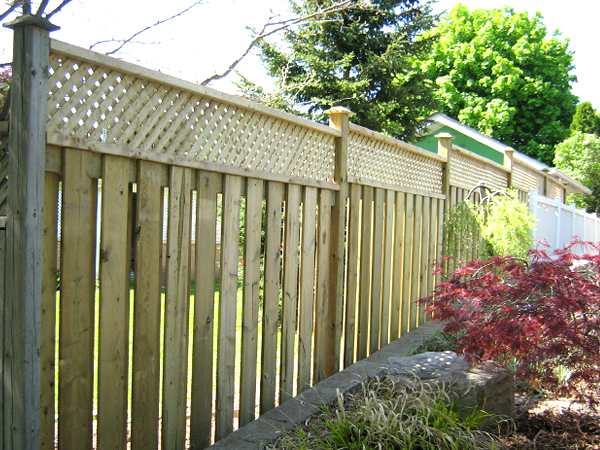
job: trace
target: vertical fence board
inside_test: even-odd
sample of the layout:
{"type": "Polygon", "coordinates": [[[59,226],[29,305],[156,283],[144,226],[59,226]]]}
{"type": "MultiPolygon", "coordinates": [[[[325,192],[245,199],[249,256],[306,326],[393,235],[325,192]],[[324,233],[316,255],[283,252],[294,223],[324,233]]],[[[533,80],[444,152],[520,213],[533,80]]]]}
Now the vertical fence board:
{"type": "Polygon", "coordinates": [[[228,175],[224,179],[223,206],[223,237],[220,293],[219,304],[218,345],[217,366],[216,441],[222,439],[233,431],[235,370],[236,324],[239,251],[239,228],[242,178],[228,175]]]}
{"type": "MultiPolygon", "coordinates": [[[[5,299],[5,294],[6,258],[6,253],[7,249],[6,242],[6,222],[5,217],[0,217],[0,324],[2,327],[2,331],[0,331],[0,382],[4,383],[5,379],[5,333],[7,326],[4,321],[8,319],[9,308],[5,299]]],[[[0,419],[0,444],[5,444],[5,424],[8,424],[5,412],[5,402],[4,389],[0,389],[0,414],[3,416],[0,419]]],[[[43,432],[46,428],[41,424],[43,432]]],[[[54,401],[51,406],[54,410],[54,401]]]]}
{"type": "Polygon", "coordinates": [[[187,386],[187,365],[189,334],[189,312],[191,220],[191,187],[193,173],[191,169],[186,169],[176,166],[171,166],[170,171],[167,243],[166,285],[164,331],[164,365],[162,411],[162,447],[166,449],[183,449],[185,445],[186,430],[187,386]]]}
{"type": "Polygon", "coordinates": [[[261,359],[260,410],[261,415],[275,407],[275,388],[277,357],[277,343],[279,304],[281,285],[280,275],[281,259],[281,242],[282,224],[281,220],[284,184],[269,181],[267,195],[265,262],[263,312],[263,335],[261,359]]]}
{"type": "Polygon", "coordinates": [[[240,398],[240,410],[239,417],[241,427],[255,419],[258,328],[258,313],[260,301],[261,233],[262,229],[263,181],[255,179],[249,179],[247,183],[246,197],[244,266],[242,335],[240,398]]]}
{"type": "Polygon", "coordinates": [[[352,184],[350,188],[350,202],[348,224],[347,253],[346,257],[347,271],[346,298],[344,328],[344,358],[343,363],[345,368],[355,362],[357,321],[357,303],[359,267],[359,248],[360,226],[360,205],[361,187],[357,184],[352,184]]]}
{"type": "Polygon", "coordinates": [[[190,429],[191,435],[191,447],[195,449],[202,449],[208,446],[211,440],[213,376],[213,347],[216,243],[217,194],[220,175],[216,173],[199,171],[197,177],[196,241],[195,270],[193,358],[192,381],[192,396],[190,429]]]}
{"type": "MultiPolygon", "coordinates": [[[[429,268],[430,260],[430,247],[431,241],[434,241],[434,236],[432,232],[433,215],[432,214],[432,199],[429,197],[423,197],[422,220],[422,226],[420,227],[422,231],[420,258],[419,273],[420,271],[420,287],[418,296],[413,300],[417,300],[427,296],[429,292],[430,278],[429,268]]],[[[416,303],[415,307],[418,313],[417,327],[423,323],[422,307],[420,303],[416,303]]]]}
{"type": "Polygon", "coordinates": [[[131,228],[129,221],[130,192],[128,179],[129,159],[113,156],[105,156],[103,161],[102,192],[100,270],[100,290],[98,368],[98,448],[125,449],[127,444],[128,369],[129,355],[129,284],[131,228]]]}
{"type": "Polygon", "coordinates": [[[63,183],[61,275],[60,330],[59,356],[60,360],[59,385],[59,435],[61,449],[92,449],[93,360],[95,285],[95,262],[97,187],[97,181],[90,176],[92,157],[91,153],[68,149],[64,149],[63,183]]]}
{"type": "MultiPolygon", "coordinates": [[[[441,238],[439,231],[441,227],[440,220],[441,220],[440,209],[443,211],[442,200],[433,198],[432,200],[430,229],[431,237],[429,243],[429,256],[427,278],[428,276],[427,296],[432,295],[433,292],[437,284],[436,281],[437,277],[434,273],[438,265],[440,254],[438,250],[438,243],[440,242],[441,238]]],[[[430,320],[430,315],[423,316],[423,320],[430,320]]]]}
{"type": "Polygon", "coordinates": [[[358,348],[357,359],[360,360],[368,356],[369,342],[369,317],[371,296],[372,258],[373,199],[374,188],[363,186],[362,210],[361,231],[360,266],[360,285],[358,311],[358,348]]]}
{"type": "Polygon", "coordinates": [[[302,210],[302,239],[301,262],[299,297],[299,319],[298,358],[298,392],[303,392],[312,385],[311,379],[312,357],[313,314],[315,302],[315,261],[316,239],[316,222],[317,188],[307,187],[305,189],[302,210]]]}
{"type": "Polygon", "coordinates": [[[402,305],[403,273],[404,239],[405,231],[404,224],[405,202],[405,194],[397,191],[394,208],[394,242],[393,261],[392,284],[392,293],[390,319],[390,340],[398,339],[400,332],[400,312],[402,305]]]}
{"type": "Polygon", "coordinates": [[[385,229],[383,251],[384,249],[382,284],[382,310],[381,341],[381,346],[387,345],[390,340],[391,297],[391,292],[393,264],[393,255],[394,243],[393,236],[394,225],[393,221],[394,205],[394,192],[387,189],[385,203],[385,229]]]}
{"type": "MultiPolygon", "coordinates": [[[[6,268],[7,247],[6,238],[6,217],[0,217],[0,324],[3,328],[0,332],[0,382],[4,383],[5,379],[5,333],[7,326],[5,322],[8,318],[9,309],[5,297],[5,286],[6,268]]],[[[8,439],[5,442],[5,426],[8,422],[5,418],[5,403],[4,389],[0,389],[0,414],[3,416],[0,419],[0,444],[4,444],[8,439]]],[[[54,401],[52,404],[52,412],[54,412],[54,401]]],[[[42,421],[42,432],[48,428],[43,427],[42,421]]]]}
{"type": "Polygon", "coordinates": [[[161,165],[153,162],[140,161],[138,167],[137,198],[137,228],[135,232],[135,266],[134,327],[133,340],[131,445],[133,450],[153,449],[158,447],[159,391],[160,371],[161,272],[163,190],[160,183],[161,173],[161,165]]]}
{"type": "Polygon", "coordinates": [[[285,214],[285,238],[283,274],[282,320],[280,392],[280,404],[294,396],[294,369],[297,320],[298,292],[299,251],[300,241],[300,213],[301,187],[297,185],[288,185],[285,214]]]}
{"type": "Polygon", "coordinates": [[[411,284],[411,292],[410,296],[407,300],[410,304],[410,330],[415,329],[418,325],[418,318],[419,310],[415,301],[419,298],[420,286],[422,279],[421,264],[422,252],[422,243],[423,201],[423,196],[415,195],[414,217],[413,242],[411,284]]]}
{"type": "Polygon", "coordinates": [[[327,328],[332,326],[328,312],[329,276],[330,248],[330,233],[332,201],[332,194],[331,190],[321,189],[318,208],[317,268],[316,282],[315,325],[314,344],[315,348],[314,369],[314,382],[317,383],[326,378],[328,349],[333,343],[327,341],[328,332],[327,328]]]}
{"type": "Polygon", "coordinates": [[[375,203],[373,231],[373,253],[371,271],[372,269],[371,308],[370,343],[370,354],[376,351],[380,348],[382,329],[382,268],[384,263],[383,259],[384,229],[384,197],[385,191],[382,189],[376,189],[375,194],[375,203]]]}
{"type": "Polygon", "coordinates": [[[414,262],[412,258],[414,241],[414,230],[415,200],[415,195],[407,193],[405,201],[405,226],[403,277],[403,288],[401,322],[401,336],[407,333],[410,329],[411,302],[412,302],[411,292],[412,276],[412,270],[414,262]]]}
{"type": "MultiPolygon", "coordinates": [[[[45,172],[44,197],[42,281],[42,308],[40,342],[40,358],[41,366],[40,381],[41,391],[40,396],[41,404],[40,433],[42,450],[48,449],[55,450],[55,374],[56,364],[55,357],[57,297],[57,235],[59,178],[57,174],[45,172]]],[[[4,260],[3,246],[0,245],[0,276],[2,276],[2,264],[4,260]]],[[[3,236],[4,230],[0,230],[3,236]]],[[[2,286],[0,282],[0,291],[2,286]]]]}

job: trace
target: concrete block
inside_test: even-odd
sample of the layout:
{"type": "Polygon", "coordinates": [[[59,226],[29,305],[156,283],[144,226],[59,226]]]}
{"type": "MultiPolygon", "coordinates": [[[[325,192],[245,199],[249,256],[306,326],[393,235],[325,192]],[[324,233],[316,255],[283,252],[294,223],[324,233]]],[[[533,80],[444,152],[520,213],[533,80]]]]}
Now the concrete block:
{"type": "Polygon", "coordinates": [[[486,364],[475,369],[466,361],[452,352],[428,353],[406,357],[443,327],[442,324],[431,322],[425,324],[391,343],[369,357],[348,367],[263,415],[253,422],[243,427],[209,448],[220,450],[263,450],[285,433],[304,423],[311,417],[321,411],[323,406],[335,403],[339,392],[343,394],[357,390],[363,384],[376,377],[391,376],[400,381],[413,382],[417,376],[423,383],[441,383],[450,386],[457,403],[459,411],[465,414],[477,408],[499,416],[510,416],[514,410],[514,384],[512,374],[505,369],[495,364],[486,364]]]}

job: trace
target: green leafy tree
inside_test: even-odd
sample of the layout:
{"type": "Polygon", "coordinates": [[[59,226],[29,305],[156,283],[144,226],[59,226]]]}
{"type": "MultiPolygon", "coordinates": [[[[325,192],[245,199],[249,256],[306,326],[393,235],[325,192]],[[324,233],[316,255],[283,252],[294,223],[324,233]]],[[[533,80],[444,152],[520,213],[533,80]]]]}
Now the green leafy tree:
{"type": "Polygon", "coordinates": [[[577,79],[570,73],[573,68],[573,54],[568,49],[568,40],[558,40],[558,31],[549,36],[538,11],[532,18],[525,12],[517,13],[511,8],[489,10],[479,9],[471,10],[459,4],[447,16],[435,31],[440,37],[429,58],[422,63],[422,68],[436,85],[442,112],[547,164],[551,164],[554,156],[554,146],[569,136],[569,128],[578,98],[571,93],[571,84],[577,79]]]}
{"type": "Polygon", "coordinates": [[[578,104],[570,127],[573,133],[580,132],[590,134],[600,135],[600,118],[589,101],[578,104]]]}
{"type": "MultiPolygon", "coordinates": [[[[245,78],[239,86],[248,96],[262,100],[269,104],[302,114],[316,120],[324,120],[324,111],[333,106],[344,106],[354,112],[352,122],[389,135],[406,139],[413,136],[425,108],[434,108],[432,86],[415,66],[414,61],[429,54],[435,35],[424,38],[420,34],[435,27],[437,18],[431,11],[431,3],[417,0],[372,0],[366,6],[344,10],[327,16],[326,20],[314,20],[285,31],[281,47],[265,41],[261,43],[261,58],[269,73],[276,81],[277,93],[268,94],[245,78]]],[[[299,15],[307,15],[330,4],[333,0],[306,0],[300,4],[290,1],[291,8],[299,15]]]]}
{"type": "Polygon", "coordinates": [[[556,167],[591,189],[592,195],[572,194],[569,200],[574,202],[580,208],[586,208],[588,212],[600,212],[600,137],[594,134],[588,134],[578,131],[556,147],[556,154],[554,162],[556,167]]]}

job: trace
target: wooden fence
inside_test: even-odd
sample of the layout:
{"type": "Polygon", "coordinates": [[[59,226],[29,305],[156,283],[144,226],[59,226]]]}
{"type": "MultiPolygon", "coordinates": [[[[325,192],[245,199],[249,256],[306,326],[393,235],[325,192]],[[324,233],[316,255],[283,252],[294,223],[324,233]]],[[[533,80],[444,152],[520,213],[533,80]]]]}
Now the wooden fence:
{"type": "MultiPolygon", "coordinates": [[[[440,255],[444,210],[480,182],[504,188],[511,179],[510,157],[503,167],[453,146],[449,137],[441,137],[438,155],[351,124],[346,109],[330,110],[330,126],[321,125],[206,88],[56,41],[50,42],[45,161],[40,344],[39,448],[79,449],[132,448],[200,449],[349,364],[363,358],[426,320],[415,300],[430,293],[436,282],[431,265],[440,255]],[[222,243],[219,280],[214,279],[217,242],[222,243]],[[168,240],[163,253],[163,231],[168,240]],[[197,235],[192,247],[191,229],[197,235]]],[[[0,434],[6,448],[17,448],[15,421],[5,413],[0,434]]],[[[3,350],[11,346],[10,323],[5,323],[3,350]]],[[[3,369],[4,387],[11,382],[12,372],[3,369]]],[[[4,350],[3,368],[14,363],[4,350]]],[[[13,406],[3,400],[4,411],[13,406]]]]}

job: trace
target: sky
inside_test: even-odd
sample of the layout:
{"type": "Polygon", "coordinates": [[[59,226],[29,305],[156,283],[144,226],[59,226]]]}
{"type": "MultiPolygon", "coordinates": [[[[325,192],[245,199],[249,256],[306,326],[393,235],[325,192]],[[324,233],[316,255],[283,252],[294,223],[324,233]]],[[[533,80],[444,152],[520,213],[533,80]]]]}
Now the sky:
{"type": "MultiPolygon", "coordinates": [[[[196,6],[183,15],[142,34],[115,56],[129,61],[191,81],[200,82],[216,72],[224,71],[244,50],[250,41],[248,28],[260,28],[274,13],[282,17],[289,17],[287,0],[203,0],[202,4],[196,6]]],[[[570,39],[569,50],[574,52],[575,74],[579,81],[573,85],[573,93],[583,101],[591,101],[596,110],[600,110],[600,92],[597,75],[600,71],[600,59],[597,52],[598,22],[600,15],[600,0],[572,0],[566,4],[563,0],[439,0],[435,6],[437,12],[448,10],[460,3],[471,8],[501,8],[505,5],[511,6],[517,11],[525,10],[531,15],[540,10],[549,33],[557,29],[561,32],[559,39],[570,39]]],[[[181,11],[192,4],[194,0],[170,0],[166,2],[140,2],[136,0],[74,0],[53,18],[52,22],[62,28],[50,34],[53,38],[104,53],[113,50],[118,44],[100,41],[129,38],[133,33],[181,11]],[[160,6],[152,8],[152,3],[160,6]]],[[[246,58],[237,69],[251,79],[263,84],[268,82],[257,56],[246,58]]],[[[12,31],[3,28],[0,32],[0,64],[11,61],[12,31]]],[[[232,93],[236,90],[231,76],[210,86],[232,93]]]]}

